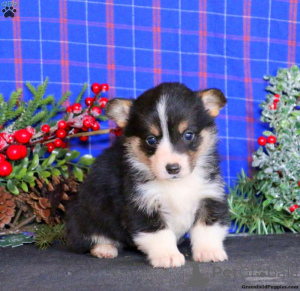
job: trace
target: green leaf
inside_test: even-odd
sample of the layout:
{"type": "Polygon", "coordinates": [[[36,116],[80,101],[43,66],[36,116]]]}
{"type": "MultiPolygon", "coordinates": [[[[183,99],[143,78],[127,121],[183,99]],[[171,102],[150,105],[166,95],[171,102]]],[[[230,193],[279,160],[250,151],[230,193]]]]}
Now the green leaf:
{"type": "Polygon", "coordinates": [[[57,166],[61,166],[65,164],[66,162],[66,160],[62,160],[57,162],[57,166]]]}
{"type": "Polygon", "coordinates": [[[58,169],[54,168],[53,167],[51,171],[52,175],[52,176],[56,177],[61,175],[61,173],[58,169]]]}
{"type": "Polygon", "coordinates": [[[21,188],[24,192],[28,192],[28,186],[27,185],[23,180],[20,186],[21,188]]]}
{"type": "Polygon", "coordinates": [[[92,155],[90,155],[88,154],[83,156],[79,159],[78,164],[83,164],[81,165],[87,166],[92,165],[94,163],[95,159],[92,155]]]}
{"type": "Polygon", "coordinates": [[[79,151],[73,150],[69,152],[68,152],[65,157],[66,160],[69,161],[76,159],[78,156],[79,158],[80,153],[79,151]]]}
{"type": "Polygon", "coordinates": [[[46,168],[46,167],[51,165],[55,160],[57,156],[55,152],[54,154],[52,151],[52,153],[48,158],[44,160],[42,164],[42,168],[46,168]]]}
{"type": "Polygon", "coordinates": [[[82,182],[83,180],[83,171],[79,168],[75,166],[74,165],[73,172],[74,176],[78,179],[78,181],[82,182]]]}
{"type": "Polygon", "coordinates": [[[56,149],[51,153],[55,153],[56,154],[58,159],[59,159],[65,156],[68,151],[69,153],[69,149],[65,149],[59,148],[61,149],[56,149]]]}
{"type": "Polygon", "coordinates": [[[18,195],[19,193],[19,191],[17,187],[16,188],[16,184],[14,180],[8,180],[7,185],[7,189],[13,194],[18,195]]]}
{"type": "Polygon", "coordinates": [[[268,136],[272,135],[275,134],[270,131],[265,131],[264,130],[263,135],[268,136]]]}
{"type": "Polygon", "coordinates": [[[47,178],[51,176],[51,173],[48,171],[43,171],[40,173],[43,178],[47,178]]]}
{"type": "Polygon", "coordinates": [[[20,180],[24,177],[27,172],[27,168],[22,168],[20,172],[16,175],[16,179],[20,180]]]}
{"type": "Polygon", "coordinates": [[[39,164],[39,156],[38,154],[34,154],[33,157],[32,161],[29,168],[30,171],[34,171],[37,167],[39,164]]]}

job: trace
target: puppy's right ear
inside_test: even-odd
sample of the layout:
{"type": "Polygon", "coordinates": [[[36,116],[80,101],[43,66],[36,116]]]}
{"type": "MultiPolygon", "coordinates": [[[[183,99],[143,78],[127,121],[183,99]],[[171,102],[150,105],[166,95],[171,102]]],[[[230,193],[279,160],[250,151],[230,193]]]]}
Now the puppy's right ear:
{"type": "Polygon", "coordinates": [[[128,99],[114,98],[116,99],[112,99],[106,104],[105,108],[105,112],[108,117],[114,121],[115,121],[118,126],[122,128],[126,126],[129,115],[130,109],[133,102],[133,100],[128,99]]]}

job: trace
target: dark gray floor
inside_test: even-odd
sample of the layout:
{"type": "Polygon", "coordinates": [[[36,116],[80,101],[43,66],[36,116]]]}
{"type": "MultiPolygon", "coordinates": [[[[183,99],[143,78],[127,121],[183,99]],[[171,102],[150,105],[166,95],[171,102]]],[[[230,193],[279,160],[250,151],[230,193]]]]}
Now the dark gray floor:
{"type": "Polygon", "coordinates": [[[300,290],[300,235],[287,234],[289,235],[265,236],[241,236],[228,238],[225,244],[229,257],[229,261],[218,263],[207,263],[195,264],[190,260],[188,242],[184,243],[180,248],[183,254],[187,255],[186,265],[182,268],[168,269],[154,269],[149,266],[142,254],[131,251],[124,251],[115,259],[97,259],[87,255],[79,255],[68,252],[65,246],[56,245],[45,251],[38,250],[33,244],[15,248],[6,248],[0,249],[0,291],[13,290],[113,290],[184,290],[188,289],[195,290],[245,290],[242,286],[267,285],[298,286],[300,290]],[[191,279],[193,271],[197,273],[195,279],[191,279]],[[192,284],[196,287],[188,287],[192,284]]]}

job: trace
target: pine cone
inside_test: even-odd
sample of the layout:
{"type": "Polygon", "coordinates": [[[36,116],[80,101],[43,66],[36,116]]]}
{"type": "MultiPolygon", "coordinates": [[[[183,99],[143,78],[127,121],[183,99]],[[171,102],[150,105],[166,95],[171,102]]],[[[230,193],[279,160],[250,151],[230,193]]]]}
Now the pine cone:
{"type": "Polygon", "coordinates": [[[48,199],[37,195],[33,192],[31,192],[30,195],[27,196],[26,200],[28,204],[30,204],[33,210],[33,212],[36,216],[36,218],[37,222],[41,222],[43,219],[47,224],[51,224],[50,216],[51,210],[51,205],[48,199]]]}
{"type": "Polygon", "coordinates": [[[75,181],[72,177],[65,179],[61,177],[53,177],[52,180],[49,177],[47,183],[41,178],[36,178],[36,187],[31,187],[32,191],[26,201],[30,204],[36,217],[37,222],[41,222],[43,219],[47,224],[52,225],[62,223],[64,219],[65,209],[65,204],[70,198],[70,196],[74,195],[77,191],[79,183],[75,181]]]}
{"type": "Polygon", "coordinates": [[[15,214],[15,209],[16,205],[14,201],[14,197],[10,193],[6,191],[4,187],[0,187],[0,229],[3,229],[5,226],[6,225],[10,223],[15,214]]]}

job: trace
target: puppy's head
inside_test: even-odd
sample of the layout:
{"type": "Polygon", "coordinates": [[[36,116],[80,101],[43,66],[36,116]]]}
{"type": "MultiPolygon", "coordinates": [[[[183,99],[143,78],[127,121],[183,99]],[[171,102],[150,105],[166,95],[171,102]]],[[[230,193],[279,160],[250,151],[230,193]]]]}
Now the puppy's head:
{"type": "Polygon", "coordinates": [[[162,84],[145,92],[135,100],[117,99],[113,99],[107,104],[106,111],[107,116],[115,121],[119,126],[124,128],[125,144],[128,150],[129,158],[134,166],[142,171],[150,172],[156,178],[160,180],[171,180],[185,177],[192,172],[201,156],[206,154],[215,147],[216,133],[214,119],[219,113],[219,110],[226,105],[226,99],[221,91],[217,89],[209,89],[194,92],[182,84],[176,83],[162,83],[162,84]]]}

